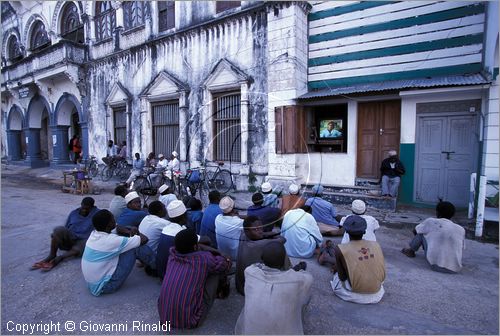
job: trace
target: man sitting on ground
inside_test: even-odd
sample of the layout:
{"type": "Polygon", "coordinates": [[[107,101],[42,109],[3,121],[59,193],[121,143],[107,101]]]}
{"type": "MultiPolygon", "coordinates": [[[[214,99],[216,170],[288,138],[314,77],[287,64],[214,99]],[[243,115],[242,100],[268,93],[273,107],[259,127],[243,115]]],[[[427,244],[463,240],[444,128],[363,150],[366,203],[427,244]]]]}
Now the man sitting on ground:
{"type": "Polygon", "coordinates": [[[216,190],[214,190],[209,192],[208,198],[210,203],[203,213],[201,224],[200,233],[201,236],[208,236],[211,241],[211,246],[217,249],[217,244],[215,230],[215,220],[218,215],[222,214],[222,210],[219,206],[220,198],[220,193],[216,190]]]}
{"type": "Polygon", "coordinates": [[[159,187],[158,191],[160,195],[158,200],[162,202],[165,206],[166,209],[171,202],[178,199],[177,198],[175,194],[173,194],[169,186],[168,186],[164,184],[159,187]]]}
{"type": "Polygon", "coordinates": [[[115,195],[110,202],[109,209],[109,210],[113,215],[115,219],[118,218],[127,206],[127,204],[125,200],[125,196],[126,196],[128,192],[126,186],[121,184],[114,189],[114,193],[115,195]]]}
{"type": "Polygon", "coordinates": [[[286,239],[285,248],[289,256],[301,258],[310,258],[323,239],[315,219],[311,214],[311,207],[307,206],[300,207],[302,208],[289,210],[285,216],[284,215],[281,231],[281,235],[286,239]]]}
{"type": "Polygon", "coordinates": [[[252,201],[254,205],[250,206],[247,210],[247,216],[255,216],[259,218],[263,226],[263,231],[268,232],[272,231],[275,226],[279,226],[278,220],[279,222],[281,212],[280,209],[273,207],[264,205],[264,198],[262,194],[257,192],[252,195],[252,201]]]}
{"type": "Polygon", "coordinates": [[[31,268],[34,269],[40,269],[43,271],[49,271],[56,266],[63,260],[70,257],[77,257],[82,255],[86,241],[93,229],[92,224],[92,217],[100,210],[94,204],[94,199],[90,197],[85,197],[82,201],[80,207],[72,211],[67,218],[65,226],[59,226],[54,229],[51,238],[51,242],[49,255],[41,261],[35,263],[31,268]],[[57,257],[58,249],[67,251],[57,257]]]}
{"type": "Polygon", "coordinates": [[[367,226],[365,219],[357,215],[352,215],[347,218],[344,224],[345,231],[350,235],[350,242],[346,244],[340,244],[335,247],[336,265],[338,271],[331,282],[334,293],[343,300],[363,304],[377,303],[381,300],[384,294],[383,283],[385,279],[385,270],[384,257],[380,246],[377,242],[364,240],[362,238],[367,226]]]}
{"type": "Polygon", "coordinates": [[[273,188],[270,182],[266,182],[261,185],[261,191],[264,197],[264,206],[279,207],[279,202],[278,195],[274,194],[273,192],[273,188]]]}
{"type": "Polygon", "coordinates": [[[224,214],[218,215],[215,220],[215,227],[217,244],[218,248],[221,252],[230,256],[234,260],[236,260],[238,251],[239,241],[243,228],[243,219],[239,218],[237,214],[234,210],[234,202],[231,197],[226,196],[220,200],[219,205],[224,214]]]}
{"type": "MultiPolygon", "coordinates": [[[[236,266],[236,273],[235,282],[237,291],[244,296],[244,287],[245,281],[244,272],[247,267],[254,263],[261,261],[262,253],[265,247],[272,242],[278,242],[283,245],[285,242],[285,238],[275,233],[269,233],[265,234],[263,230],[263,224],[259,218],[255,216],[247,216],[243,223],[244,231],[241,235],[239,245],[236,266]]],[[[290,262],[287,256],[284,264],[287,270],[290,266],[290,262]]]]}
{"type": "Polygon", "coordinates": [[[95,214],[92,220],[94,229],[87,241],[82,259],[82,271],[91,293],[95,296],[112,293],[116,291],[121,287],[132,270],[135,263],[137,250],[138,247],[147,243],[147,237],[139,233],[133,234],[129,233],[129,237],[121,236],[116,235],[116,224],[113,215],[107,210],[101,210],[95,214]]]}
{"type": "MultiPolygon", "coordinates": [[[[366,205],[364,201],[357,199],[352,202],[351,206],[351,210],[354,215],[358,215],[365,219],[367,226],[365,233],[362,238],[364,240],[376,241],[375,231],[379,229],[380,227],[377,219],[369,215],[365,215],[366,209],[366,205]]],[[[344,244],[349,242],[349,236],[347,232],[345,232],[342,239],[341,243],[344,244]]],[[[345,221],[350,215],[346,216],[341,219],[340,224],[342,227],[345,221]]]]}
{"type": "Polygon", "coordinates": [[[175,237],[175,247],[171,247],[169,260],[161,288],[158,304],[158,310],[161,324],[169,323],[174,328],[195,328],[201,325],[208,313],[220,289],[219,283],[228,283],[225,275],[231,266],[231,259],[222,255],[215,249],[197,244],[197,237],[194,231],[187,229],[179,232],[175,237]]]}
{"type": "Polygon", "coordinates": [[[193,229],[198,235],[200,232],[201,223],[203,215],[202,207],[202,203],[199,199],[193,198],[192,198],[188,204],[187,207],[187,225],[186,223],[187,228],[193,229]]]}
{"type": "Polygon", "coordinates": [[[284,195],[282,198],[281,203],[281,215],[282,217],[290,210],[299,208],[305,205],[306,199],[300,196],[299,193],[299,186],[295,184],[291,184],[289,187],[289,195],[284,195]]]}
{"type": "Polygon", "coordinates": [[[141,208],[141,201],[140,196],[134,191],[129,193],[125,196],[125,200],[127,204],[127,207],[122,213],[116,220],[118,226],[127,227],[133,227],[137,228],[140,224],[144,217],[149,214],[141,208]]]}
{"type": "Polygon", "coordinates": [[[339,236],[344,233],[343,229],[339,227],[336,211],[335,207],[331,203],[326,200],[322,199],[323,191],[323,186],[319,185],[315,185],[312,189],[313,196],[307,199],[306,204],[312,208],[312,216],[316,219],[321,233],[325,235],[335,236],[339,236]]]}
{"type": "Polygon", "coordinates": [[[428,218],[416,226],[414,232],[415,236],[409,244],[410,248],[404,248],[401,252],[410,257],[415,257],[415,252],[422,246],[424,250],[426,258],[433,270],[448,273],[455,273],[460,271],[462,267],[462,254],[465,247],[465,231],[463,227],[451,221],[456,209],[453,204],[449,202],[442,201],[437,204],[436,209],[436,218],[428,218]]]}
{"type": "Polygon", "coordinates": [[[303,334],[302,313],[310,300],[313,280],[312,275],[305,271],[283,270],[286,254],[282,243],[273,241],[265,246],[262,253],[262,260],[264,264],[253,264],[245,269],[245,302],[235,326],[235,334],[303,334]]]}

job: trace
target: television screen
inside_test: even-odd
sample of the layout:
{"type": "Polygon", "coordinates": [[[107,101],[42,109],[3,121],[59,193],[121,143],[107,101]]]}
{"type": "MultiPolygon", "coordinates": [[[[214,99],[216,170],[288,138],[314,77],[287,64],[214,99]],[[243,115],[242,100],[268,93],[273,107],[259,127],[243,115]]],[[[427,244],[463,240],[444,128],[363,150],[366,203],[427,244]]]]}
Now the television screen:
{"type": "Polygon", "coordinates": [[[341,138],[343,137],[342,120],[343,119],[327,119],[323,120],[320,120],[319,127],[319,135],[320,139],[334,139],[341,138]]]}

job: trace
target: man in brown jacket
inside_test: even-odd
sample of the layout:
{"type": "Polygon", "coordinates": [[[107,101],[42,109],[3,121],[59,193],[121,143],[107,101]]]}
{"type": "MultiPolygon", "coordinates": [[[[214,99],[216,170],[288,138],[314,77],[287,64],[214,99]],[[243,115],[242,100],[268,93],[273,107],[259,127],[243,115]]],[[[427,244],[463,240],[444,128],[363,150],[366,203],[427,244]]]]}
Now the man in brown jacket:
{"type": "Polygon", "coordinates": [[[377,242],[364,240],[362,238],[367,226],[365,219],[357,215],[353,215],[348,217],[344,223],[345,231],[350,235],[350,242],[345,244],[339,244],[334,248],[338,272],[331,283],[334,293],[343,300],[363,304],[376,303],[380,301],[384,294],[383,282],[385,279],[385,270],[384,257],[380,246],[377,242]]]}

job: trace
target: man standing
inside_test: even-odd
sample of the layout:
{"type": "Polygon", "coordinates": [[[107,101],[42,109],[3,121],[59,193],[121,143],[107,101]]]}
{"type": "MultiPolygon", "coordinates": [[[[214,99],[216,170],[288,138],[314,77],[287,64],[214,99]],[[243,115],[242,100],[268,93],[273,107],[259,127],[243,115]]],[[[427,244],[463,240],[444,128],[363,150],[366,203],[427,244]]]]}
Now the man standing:
{"type": "Polygon", "coordinates": [[[81,160],[81,156],[82,148],[80,140],[80,137],[77,135],[75,135],[71,141],[74,157],[73,163],[76,164],[80,162],[81,160]]]}
{"type": "Polygon", "coordinates": [[[308,198],[305,204],[312,208],[312,214],[318,224],[321,233],[325,235],[330,235],[334,236],[341,235],[344,233],[343,229],[339,227],[339,224],[337,220],[337,215],[335,207],[331,203],[326,200],[322,199],[323,191],[323,186],[319,185],[315,185],[312,189],[313,197],[308,198]]]}
{"type": "Polygon", "coordinates": [[[92,224],[92,217],[100,210],[94,204],[94,199],[90,197],[85,197],[82,201],[80,207],[72,211],[67,218],[65,226],[59,226],[54,229],[51,237],[50,254],[44,259],[34,264],[30,269],[40,269],[43,271],[49,271],[56,266],[63,260],[70,257],[77,257],[82,255],[87,240],[90,234],[93,229],[92,224]],[[67,251],[59,256],[57,256],[58,249],[67,251]]]}
{"type": "Polygon", "coordinates": [[[220,198],[220,193],[216,190],[214,190],[209,192],[208,198],[210,203],[203,213],[200,230],[200,236],[208,236],[210,239],[213,247],[217,248],[217,243],[215,231],[215,220],[218,215],[222,215],[223,212],[219,206],[220,198]]]}
{"type": "Polygon", "coordinates": [[[243,219],[239,218],[234,209],[234,202],[231,197],[226,196],[218,203],[223,213],[223,214],[217,216],[215,220],[215,228],[217,244],[218,247],[221,252],[231,257],[231,259],[236,260],[238,251],[239,240],[243,227],[243,219]]]}
{"type": "Polygon", "coordinates": [[[143,159],[142,160],[139,153],[135,153],[135,159],[133,160],[131,173],[129,177],[126,182],[127,186],[131,185],[132,180],[133,182],[137,176],[141,175],[142,172],[145,165],[145,163],[143,159]]]}
{"type": "Polygon", "coordinates": [[[235,327],[235,334],[303,334],[302,313],[310,300],[313,280],[312,275],[305,271],[283,270],[286,254],[282,243],[273,241],[264,247],[262,254],[262,260],[264,264],[253,264],[245,269],[245,302],[235,327]]]}
{"type": "Polygon", "coordinates": [[[344,228],[350,237],[350,242],[346,244],[339,244],[334,248],[338,273],[335,274],[331,283],[334,293],[343,300],[363,304],[376,303],[380,301],[384,294],[383,283],[385,279],[385,268],[384,257],[380,246],[377,242],[364,240],[362,238],[367,226],[365,219],[357,215],[352,215],[347,218],[344,224],[344,228]]]}
{"type": "Polygon", "coordinates": [[[415,257],[415,252],[422,246],[424,250],[426,258],[433,270],[448,273],[455,273],[460,271],[462,267],[462,253],[465,246],[465,229],[451,221],[456,209],[453,204],[449,202],[439,202],[436,207],[436,214],[437,218],[428,218],[416,226],[414,231],[415,236],[409,244],[410,248],[404,248],[401,252],[410,257],[415,257]]]}
{"type": "Polygon", "coordinates": [[[217,250],[198,244],[196,235],[194,231],[188,229],[179,231],[175,237],[175,247],[171,247],[169,260],[161,288],[158,304],[158,310],[161,324],[169,323],[174,328],[195,328],[201,325],[208,313],[220,288],[219,284],[226,283],[227,279],[225,275],[231,266],[231,259],[220,254],[217,250]]]}
{"type": "Polygon", "coordinates": [[[380,168],[381,174],[381,180],[382,196],[396,197],[397,195],[401,177],[405,173],[405,169],[402,163],[398,158],[396,150],[390,150],[388,153],[389,157],[383,160],[380,168]]]}

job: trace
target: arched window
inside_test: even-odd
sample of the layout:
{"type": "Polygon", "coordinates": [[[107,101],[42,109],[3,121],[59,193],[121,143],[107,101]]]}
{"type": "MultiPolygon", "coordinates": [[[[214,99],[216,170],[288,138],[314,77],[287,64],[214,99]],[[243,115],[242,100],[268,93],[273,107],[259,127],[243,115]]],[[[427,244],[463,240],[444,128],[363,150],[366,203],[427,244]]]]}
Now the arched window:
{"type": "Polygon", "coordinates": [[[30,45],[31,50],[38,50],[43,48],[47,46],[50,42],[47,32],[43,23],[43,22],[38,20],[34,23],[31,34],[30,45]]]}
{"type": "Polygon", "coordinates": [[[129,29],[143,25],[145,21],[145,6],[146,2],[140,1],[124,1],[123,4],[124,22],[124,26],[125,30],[129,30],[129,29]]]}
{"type": "Polygon", "coordinates": [[[112,37],[112,34],[116,26],[116,16],[115,11],[112,7],[110,1],[96,2],[96,14],[95,18],[96,30],[96,37],[97,41],[101,41],[112,37]]]}
{"type": "Polygon", "coordinates": [[[80,21],[78,12],[77,8],[75,4],[70,1],[64,8],[62,13],[61,20],[61,36],[66,39],[79,43],[84,43],[84,30],[83,25],[80,21]]]}
{"type": "Polygon", "coordinates": [[[17,60],[21,58],[22,58],[22,54],[20,46],[17,37],[13,35],[9,38],[8,42],[7,55],[8,60],[13,61],[17,60]]]}

